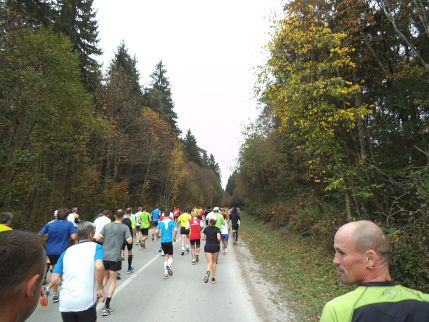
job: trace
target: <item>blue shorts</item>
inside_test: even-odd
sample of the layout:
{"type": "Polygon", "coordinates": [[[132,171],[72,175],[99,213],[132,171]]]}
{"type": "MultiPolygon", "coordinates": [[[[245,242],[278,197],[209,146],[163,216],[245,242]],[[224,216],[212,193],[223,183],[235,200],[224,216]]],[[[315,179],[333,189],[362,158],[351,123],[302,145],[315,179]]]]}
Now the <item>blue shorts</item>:
{"type": "Polygon", "coordinates": [[[229,235],[230,234],[221,234],[221,240],[228,241],[229,235]]]}

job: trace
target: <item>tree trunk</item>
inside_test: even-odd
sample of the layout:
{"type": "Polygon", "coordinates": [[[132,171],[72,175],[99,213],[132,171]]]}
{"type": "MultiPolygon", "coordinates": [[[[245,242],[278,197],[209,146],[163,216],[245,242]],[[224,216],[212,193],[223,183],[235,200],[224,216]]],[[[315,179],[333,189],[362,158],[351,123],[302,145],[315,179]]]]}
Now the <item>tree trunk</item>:
{"type": "Polygon", "coordinates": [[[346,212],[346,216],[347,222],[351,222],[352,221],[351,204],[351,200],[350,195],[348,190],[346,188],[345,195],[346,212]]]}
{"type": "MultiPolygon", "coordinates": [[[[362,117],[358,115],[356,118],[357,126],[358,130],[358,134],[360,150],[360,155],[361,159],[366,159],[366,153],[365,142],[363,126],[362,117]]],[[[358,109],[362,106],[362,104],[361,100],[360,93],[359,93],[354,96],[355,104],[355,108],[358,109]]],[[[353,73],[353,81],[356,85],[358,82],[357,76],[355,70],[353,73]]]]}

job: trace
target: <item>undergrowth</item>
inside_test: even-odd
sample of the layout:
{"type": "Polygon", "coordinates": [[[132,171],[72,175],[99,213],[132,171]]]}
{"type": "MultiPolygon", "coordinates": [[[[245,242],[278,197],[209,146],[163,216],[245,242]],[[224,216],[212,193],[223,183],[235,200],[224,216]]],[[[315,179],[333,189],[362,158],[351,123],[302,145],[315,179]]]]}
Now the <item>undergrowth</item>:
{"type": "Polygon", "coordinates": [[[284,228],[273,230],[272,225],[263,223],[253,218],[244,214],[240,230],[240,238],[243,238],[256,261],[261,264],[261,273],[275,284],[278,288],[278,297],[290,304],[288,309],[295,313],[297,321],[319,321],[321,312],[325,303],[336,296],[351,291],[350,287],[342,285],[339,281],[332,263],[333,251],[328,251],[324,246],[310,238],[305,238],[284,228]]]}

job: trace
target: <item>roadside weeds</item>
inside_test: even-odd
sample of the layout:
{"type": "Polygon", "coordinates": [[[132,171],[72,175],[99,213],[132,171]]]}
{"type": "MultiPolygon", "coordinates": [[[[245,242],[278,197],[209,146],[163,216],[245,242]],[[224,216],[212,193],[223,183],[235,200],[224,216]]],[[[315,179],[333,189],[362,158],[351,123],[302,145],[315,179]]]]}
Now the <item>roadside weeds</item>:
{"type": "Polygon", "coordinates": [[[320,315],[324,305],[328,301],[341,294],[348,292],[351,288],[340,283],[332,264],[333,252],[326,249],[312,239],[303,237],[286,229],[275,229],[269,224],[264,224],[244,213],[239,237],[245,241],[252,256],[259,263],[260,273],[277,287],[279,303],[285,302],[289,303],[289,307],[295,314],[297,321],[319,321],[320,315]]]}

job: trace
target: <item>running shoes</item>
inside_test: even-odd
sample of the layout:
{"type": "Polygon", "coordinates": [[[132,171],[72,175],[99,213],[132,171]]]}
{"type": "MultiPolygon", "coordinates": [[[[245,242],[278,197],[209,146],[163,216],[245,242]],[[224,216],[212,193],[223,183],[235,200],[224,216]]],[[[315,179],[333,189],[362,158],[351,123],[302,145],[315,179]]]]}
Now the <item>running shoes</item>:
{"type": "Polygon", "coordinates": [[[170,267],[171,266],[166,266],[166,268],[168,272],[169,275],[172,276],[173,276],[173,272],[170,267]]]}
{"type": "Polygon", "coordinates": [[[204,283],[207,283],[209,279],[210,275],[210,271],[208,270],[207,270],[205,275],[204,278],[204,283]]]}
{"type": "Polygon", "coordinates": [[[102,310],[102,316],[107,316],[111,314],[112,313],[112,309],[111,307],[107,308],[105,305],[102,310]]]}
{"type": "Polygon", "coordinates": [[[59,292],[55,292],[57,293],[54,293],[52,301],[52,303],[58,303],[59,301],[59,292]]]}

